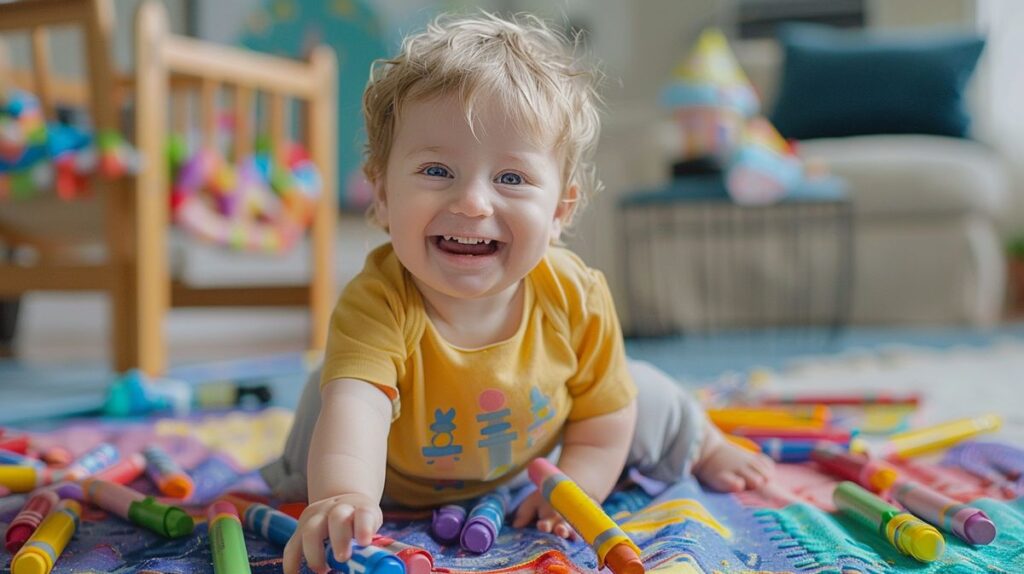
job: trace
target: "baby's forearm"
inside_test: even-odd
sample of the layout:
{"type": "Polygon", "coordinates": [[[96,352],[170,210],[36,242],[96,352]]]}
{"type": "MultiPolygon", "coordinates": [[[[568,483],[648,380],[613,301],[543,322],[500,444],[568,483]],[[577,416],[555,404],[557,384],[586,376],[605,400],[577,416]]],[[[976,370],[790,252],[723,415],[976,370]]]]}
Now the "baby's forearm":
{"type": "Polygon", "coordinates": [[[327,384],[322,391],[323,398],[321,412],[312,436],[307,466],[309,499],[311,503],[326,498],[343,494],[361,494],[379,501],[383,491],[386,465],[387,439],[390,427],[392,408],[390,401],[383,392],[369,383],[352,379],[340,379],[327,384]]]}
{"type": "Polygon", "coordinates": [[[636,422],[637,412],[636,401],[624,408],[608,414],[567,424],[563,442],[563,448],[559,460],[559,467],[581,487],[584,491],[600,503],[610,494],[616,483],[626,462],[636,422]]]}

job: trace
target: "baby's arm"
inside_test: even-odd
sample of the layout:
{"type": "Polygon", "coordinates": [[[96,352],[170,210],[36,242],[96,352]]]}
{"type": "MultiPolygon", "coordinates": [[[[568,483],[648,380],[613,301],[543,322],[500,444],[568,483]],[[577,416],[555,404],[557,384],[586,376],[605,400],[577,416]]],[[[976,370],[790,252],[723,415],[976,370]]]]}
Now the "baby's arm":
{"type": "Polygon", "coordinates": [[[308,487],[310,504],[302,514],[296,532],[285,547],[283,564],[285,573],[298,573],[302,555],[311,569],[317,572],[326,571],[323,540],[329,537],[336,557],[341,560],[348,560],[353,536],[359,544],[368,545],[382,523],[380,504],[385,478],[387,439],[391,424],[392,406],[386,394],[372,384],[354,379],[336,379],[322,388],[322,408],[312,436],[308,460],[308,487]]]}
{"type": "MultiPolygon", "coordinates": [[[[572,479],[589,495],[600,503],[611,493],[624,467],[631,444],[637,417],[637,404],[635,399],[625,407],[611,413],[566,423],[563,445],[558,465],[563,472],[572,479]]],[[[571,532],[569,528],[542,499],[536,492],[530,499],[522,504],[516,515],[514,526],[523,527],[538,516],[537,528],[545,532],[554,531],[558,536],[569,537],[571,532]]]]}

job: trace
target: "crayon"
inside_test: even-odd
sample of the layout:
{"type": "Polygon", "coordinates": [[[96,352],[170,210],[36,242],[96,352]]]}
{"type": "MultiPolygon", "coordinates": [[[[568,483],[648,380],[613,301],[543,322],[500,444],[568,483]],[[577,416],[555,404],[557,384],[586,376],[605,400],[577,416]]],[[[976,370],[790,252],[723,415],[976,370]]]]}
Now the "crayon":
{"type": "Polygon", "coordinates": [[[210,505],[207,510],[209,542],[212,554],[215,574],[251,574],[249,560],[242,527],[240,520],[234,506],[230,503],[225,501],[219,501],[210,505]]]}
{"type": "Polygon", "coordinates": [[[894,487],[892,493],[895,499],[908,510],[920,518],[946,531],[951,532],[967,543],[974,545],[987,545],[996,537],[997,531],[996,526],[982,510],[956,501],[922,484],[906,480],[898,482],[894,487]]]}
{"type": "Polygon", "coordinates": [[[871,526],[884,538],[900,552],[922,562],[932,562],[941,557],[945,549],[945,541],[938,530],[906,512],[902,512],[853,482],[845,481],[838,484],[833,493],[833,500],[837,508],[843,512],[859,518],[871,526]]]}
{"type": "Polygon", "coordinates": [[[33,466],[37,468],[42,468],[46,467],[46,463],[40,460],[30,457],[26,455],[4,449],[0,449],[0,465],[24,465],[33,466]]]}
{"type": "Polygon", "coordinates": [[[8,496],[11,494],[11,490],[7,487],[1,484],[0,485],[0,498],[3,498],[8,496]]]}
{"type": "Polygon", "coordinates": [[[33,466],[15,465],[0,465],[0,484],[12,492],[30,492],[38,487],[48,485],[58,481],[63,477],[61,472],[43,468],[37,468],[33,466]]]}
{"type": "Polygon", "coordinates": [[[80,480],[97,473],[111,466],[118,461],[120,457],[117,448],[111,444],[107,443],[101,443],[78,458],[65,470],[68,477],[74,480],[80,480]]]}
{"type": "Polygon", "coordinates": [[[895,483],[899,476],[896,470],[881,460],[869,458],[865,456],[850,453],[826,443],[819,445],[811,453],[811,459],[827,471],[844,479],[854,481],[864,487],[876,492],[881,492],[887,490],[895,483]]]}
{"type": "Polygon", "coordinates": [[[593,548],[598,559],[599,568],[607,565],[614,574],[630,574],[645,572],[643,564],[639,557],[641,551],[635,544],[608,515],[604,513],[600,506],[555,466],[543,458],[536,458],[528,465],[528,475],[554,509],[567,520],[581,537],[593,548]]]}
{"type": "Polygon", "coordinates": [[[191,477],[161,448],[155,445],[149,445],[142,451],[146,461],[146,473],[163,494],[169,497],[183,499],[190,497],[195,487],[191,477]]]}
{"type": "Polygon", "coordinates": [[[732,434],[752,439],[778,438],[783,439],[810,440],[839,443],[848,443],[857,435],[859,431],[831,428],[809,429],[766,428],[752,427],[738,427],[731,430],[732,434]]]}
{"type": "Polygon", "coordinates": [[[177,538],[190,535],[195,525],[192,517],[180,508],[159,503],[153,497],[145,495],[126,486],[90,477],[81,483],[85,500],[115,515],[167,538],[177,538]]]}
{"type": "Polygon", "coordinates": [[[38,491],[29,498],[25,505],[8,526],[5,537],[5,548],[12,553],[17,552],[30,537],[50,511],[59,503],[60,499],[56,492],[46,489],[38,491]]]}
{"type": "Polygon", "coordinates": [[[284,547],[297,529],[297,520],[264,504],[258,503],[249,503],[242,513],[244,526],[250,531],[258,534],[263,538],[284,547]]]}
{"type": "Polygon", "coordinates": [[[431,530],[435,538],[442,543],[449,544],[458,540],[467,516],[467,511],[463,506],[456,504],[449,504],[434,510],[432,519],[431,530]]]}
{"type": "Polygon", "coordinates": [[[767,395],[758,398],[758,403],[766,405],[825,405],[848,406],[879,405],[909,405],[916,406],[921,402],[920,394],[915,392],[907,393],[873,392],[854,394],[791,394],[767,395]]]}
{"type": "Polygon", "coordinates": [[[18,435],[16,436],[8,436],[0,440],[0,449],[2,449],[24,455],[27,455],[29,441],[27,435],[18,435]]]}
{"type": "Polygon", "coordinates": [[[383,548],[374,545],[362,546],[353,544],[351,558],[345,562],[341,562],[336,559],[329,543],[326,550],[326,563],[333,569],[344,574],[405,574],[405,566],[401,560],[383,548]]]}
{"type": "Polygon", "coordinates": [[[140,453],[132,453],[132,454],[96,474],[95,478],[124,485],[128,485],[142,475],[147,466],[145,457],[140,453]]]}
{"type": "Polygon", "coordinates": [[[48,574],[63,551],[77,528],[81,513],[81,506],[74,500],[62,500],[44,519],[32,535],[14,556],[11,562],[11,574],[48,574]]]}
{"type": "Polygon", "coordinates": [[[490,549],[503,526],[504,518],[508,504],[508,493],[503,490],[498,490],[482,497],[476,504],[469,513],[459,539],[461,548],[467,551],[477,553],[483,553],[490,549]]]}
{"type": "Polygon", "coordinates": [[[894,435],[889,440],[882,448],[880,453],[883,457],[892,458],[908,458],[932,452],[950,447],[962,441],[986,432],[992,432],[1001,428],[1002,420],[999,415],[990,414],[978,417],[959,419],[894,435]]]}
{"type": "Polygon", "coordinates": [[[430,552],[425,549],[400,542],[388,537],[379,535],[375,535],[372,542],[373,545],[383,548],[398,557],[404,563],[407,574],[430,574],[433,570],[434,559],[430,552]]]}
{"type": "MultiPolygon", "coordinates": [[[[829,445],[834,443],[825,443],[815,440],[806,440],[773,438],[753,439],[760,446],[763,453],[767,455],[775,461],[788,463],[805,462],[811,460],[811,452],[820,445],[829,445]]],[[[848,447],[848,443],[836,445],[842,448],[848,447]]]]}
{"type": "Polygon", "coordinates": [[[39,456],[47,464],[53,466],[61,467],[69,465],[72,462],[73,458],[71,454],[66,448],[58,446],[52,446],[43,450],[39,456]]]}

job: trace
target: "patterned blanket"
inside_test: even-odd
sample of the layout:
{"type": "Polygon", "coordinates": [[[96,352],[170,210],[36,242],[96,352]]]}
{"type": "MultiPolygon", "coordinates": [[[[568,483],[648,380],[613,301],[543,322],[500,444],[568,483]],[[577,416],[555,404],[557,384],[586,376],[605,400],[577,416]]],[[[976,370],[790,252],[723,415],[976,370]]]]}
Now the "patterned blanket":
{"type": "MultiPolygon", "coordinates": [[[[897,572],[1024,572],[1024,450],[1000,444],[974,442],[950,450],[941,462],[902,465],[904,473],[961,501],[972,501],[988,514],[1000,530],[993,544],[973,548],[948,534],[946,555],[933,564],[922,564],[904,556],[870,530],[834,512],[829,497],[835,481],[810,465],[779,465],[777,479],[762,491],[731,495],[705,491],[693,480],[682,481],[654,497],[635,485],[613,495],[604,505],[643,550],[642,558],[651,572],[839,572],[843,574],[897,572]]],[[[124,452],[133,452],[152,442],[161,445],[192,474],[198,488],[187,508],[198,520],[192,537],[169,541],[89,506],[73,539],[52,572],[183,573],[212,571],[206,528],[202,520],[204,505],[227,490],[266,494],[266,487],[253,470],[280,451],[292,416],[283,408],[262,411],[209,414],[185,420],[169,419],[123,422],[89,419],[62,423],[58,428],[30,433],[40,446],[60,445],[77,454],[102,441],[112,442],[124,452]]],[[[591,572],[596,568],[596,557],[586,543],[565,541],[530,529],[504,529],[491,551],[479,556],[436,544],[427,533],[428,521],[416,514],[388,515],[383,532],[399,540],[428,549],[434,555],[436,570],[490,572],[591,572]]],[[[253,573],[281,572],[281,549],[247,532],[246,541],[253,573]]],[[[24,502],[24,494],[0,498],[0,534],[24,502]]],[[[132,485],[142,491],[154,491],[145,478],[132,485]]],[[[10,556],[5,554],[0,572],[9,572],[10,556]]]]}

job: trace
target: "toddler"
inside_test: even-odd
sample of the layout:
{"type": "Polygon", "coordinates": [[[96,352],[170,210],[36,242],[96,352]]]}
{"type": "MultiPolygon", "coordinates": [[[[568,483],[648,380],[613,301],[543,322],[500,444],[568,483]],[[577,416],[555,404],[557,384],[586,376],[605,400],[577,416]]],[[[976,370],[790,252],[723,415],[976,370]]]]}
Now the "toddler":
{"type": "MultiPolygon", "coordinates": [[[[404,42],[398,57],[375,64],[362,102],[369,143],[364,170],[376,194],[370,215],[388,231],[391,240],[368,255],[363,271],[347,285],[333,313],[322,372],[305,387],[283,458],[262,469],[276,496],[310,501],[284,554],[284,571],[295,574],[303,557],[313,571],[325,571],[324,540],[328,538],[339,561],[349,558],[352,540],[366,545],[382,523],[381,504],[427,507],[475,498],[494,488],[521,482],[525,465],[535,457],[550,457],[596,501],[608,497],[626,464],[655,479],[673,483],[690,472],[713,489],[732,491],[761,486],[772,471],[771,461],[726,442],[689,395],[665,375],[647,364],[628,361],[611,296],[603,276],[556,243],[597,183],[590,160],[598,138],[599,120],[593,74],[581,68],[561,37],[535,18],[507,21],[486,14],[462,19],[440,19],[404,42]]],[[[573,531],[535,492],[514,512],[513,527],[535,523],[540,530],[569,538],[573,531]]]]}

